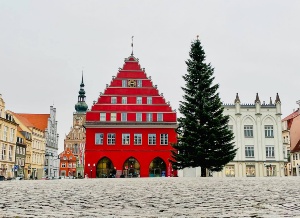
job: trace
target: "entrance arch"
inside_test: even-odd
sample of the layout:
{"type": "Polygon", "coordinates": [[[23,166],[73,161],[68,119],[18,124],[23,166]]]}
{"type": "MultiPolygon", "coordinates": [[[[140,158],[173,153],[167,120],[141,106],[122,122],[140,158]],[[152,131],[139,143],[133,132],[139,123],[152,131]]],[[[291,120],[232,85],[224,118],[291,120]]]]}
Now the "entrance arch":
{"type": "Polygon", "coordinates": [[[103,157],[98,163],[97,165],[96,178],[109,178],[115,177],[116,171],[112,162],[109,158],[105,157],[103,157]]]}
{"type": "Polygon", "coordinates": [[[123,168],[122,177],[130,177],[128,178],[135,177],[139,177],[140,173],[140,165],[138,161],[133,157],[128,158],[125,162],[124,161],[123,168]]]}
{"type": "Polygon", "coordinates": [[[149,177],[165,177],[166,175],[166,164],[163,160],[163,159],[159,157],[155,157],[157,158],[154,158],[152,162],[150,163],[149,170],[149,177]]]}

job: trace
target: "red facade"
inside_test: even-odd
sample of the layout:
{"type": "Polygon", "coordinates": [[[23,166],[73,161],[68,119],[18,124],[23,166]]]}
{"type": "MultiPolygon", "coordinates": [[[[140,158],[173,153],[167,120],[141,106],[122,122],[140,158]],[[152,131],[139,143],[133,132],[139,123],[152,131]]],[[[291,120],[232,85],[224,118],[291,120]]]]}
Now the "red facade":
{"type": "Polygon", "coordinates": [[[171,144],[176,142],[176,113],[165,100],[163,96],[153,84],[151,80],[140,66],[138,61],[135,57],[131,56],[126,59],[123,67],[112,80],[110,84],[99,97],[98,100],[86,114],[86,125],[85,174],[89,177],[95,178],[108,177],[136,177],[173,176],[177,173],[173,170],[170,163],[172,147],[171,144]]]}

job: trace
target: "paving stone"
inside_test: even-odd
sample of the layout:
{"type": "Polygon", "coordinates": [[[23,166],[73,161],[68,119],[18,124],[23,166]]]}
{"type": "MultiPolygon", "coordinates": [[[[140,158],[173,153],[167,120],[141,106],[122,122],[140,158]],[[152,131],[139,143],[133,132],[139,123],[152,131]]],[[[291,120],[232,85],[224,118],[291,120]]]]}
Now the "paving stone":
{"type": "Polygon", "coordinates": [[[262,178],[121,178],[67,180],[4,181],[0,183],[1,196],[0,201],[0,217],[109,217],[145,217],[149,218],[164,217],[270,217],[300,217],[299,177],[277,177],[271,178],[264,177],[262,178]]]}

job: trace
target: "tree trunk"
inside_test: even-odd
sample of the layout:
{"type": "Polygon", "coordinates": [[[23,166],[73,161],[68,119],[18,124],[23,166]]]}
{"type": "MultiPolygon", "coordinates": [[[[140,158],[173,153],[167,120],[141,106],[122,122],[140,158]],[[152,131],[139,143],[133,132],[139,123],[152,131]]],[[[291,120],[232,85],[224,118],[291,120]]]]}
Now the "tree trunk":
{"type": "Polygon", "coordinates": [[[207,169],[205,167],[201,167],[201,177],[207,177],[207,169]]]}

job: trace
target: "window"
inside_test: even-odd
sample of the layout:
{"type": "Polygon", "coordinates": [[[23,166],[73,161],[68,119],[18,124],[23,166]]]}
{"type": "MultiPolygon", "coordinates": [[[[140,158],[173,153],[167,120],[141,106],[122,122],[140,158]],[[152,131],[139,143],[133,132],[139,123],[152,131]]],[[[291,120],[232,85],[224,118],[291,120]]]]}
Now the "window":
{"type": "Polygon", "coordinates": [[[100,121],[106,121],[106,113],[100,113],[100,121]]]}
{"type": "Polygon", "coordinates": [[[122,97],[122,104],[127,104],[127,97],[122,97]]]}
{"type": "Polygon", "coordinates": [[[254,146],[245,146],[245,157],[254,157],[254,146]]]}
{"type": "Polygon", "coordinates": [[[147,104],[152,104],[152,97],[147,97],[147,104]]]}
{"type": "Polygon", "coordinates": [[[266,166],[266,170],[267,176],[276,176],[276,166],[274,165],[270,165],[272,164],[266,166]]]}
{"type": "Polygon", "coordinates": [[[163,145],[168,145],[168,134],[160,134],[160,144],[163,145]]]}
{"type": "Polygon", "coordinates": [[[265,137],[269,138],[273,138],[274,137],[273,132],[273,125],[265,125],[265,137]]]}
{"type": "Polygon", "coordinates": [[[107,144],[110,145],[114,145],[115,143],[115,134],[113,133],[108,133],[107,144]]]}
{"type": "Polygon", "coordinates": [[[249,177],[255,177],[255,165],[246,165],[246,176],[249,177]]]}
{"type": "Polygon", "coordinates": [[[68,163],[68,167],[71,168],[72,168],[72,163],[68,163]]]}
{"type": "Polygon", "coordinates": [[[116,121],[116,113],[111,113],[111,119],[109,120],[113,121],[116,121]]]}
{"type": "Polygon", "coordinates": [[[163,121],[163,114],[162,113],[158,113],[157,116],[157,121],[159,122],[163,121]]]}
{"type": "Polygon", "coordinates": [[[225,176],[228,177],[235,177],[235,169],[234,165],[226,165],[225,168],[225,176]]]}
{"type": "Polygon", "coordinates": [[[116,104],[117,102],[117,98],[115,97],[111,97],[111,104],[116,104]]]}
{"type": "Polygon", "coordinates": [[[67,167],[66,166],[66,163],[62,163],[61,166],[63,168],[67,167]]]}
{"type": "Polygon", "coordinates": [[[95,144],[98,145],[102,145],[103,143],[103,133],[96,133],[95,136],[95,144]]]}
{"type": "Polygon", "coordinates": [[[137,87],[142,87],[142,80],[137,80],[137,87]]]}
{"type": "Polygon", "coordinates": [[[142,113],[136,113],[136,121],[142,121],[142,113]]]}
{"type": "Polygon", "coordinates": [[[11,128],[10,131],[11,129],[10,134],[10,142],[14,142],[15,133],[15,129],[11,128]]]}
{"type": "Polygon", "coordinates": [[[156,143],[156,134],[148,134],[148,144],[151,145],[155,145],[156,143]]]}
{"type": "Polygon", "coordinates": [[[17,146],[16,150],[16,154],[20,154],[20,150],[18,149],[21,149],[17,146]]]}
{"type": "Polygon", "coordinates": [[[134,145],[141,145],[142,143],[142,134],[134,134],[134,145]]]}
{"type": "Polygon", "coordinates": [[[127,113],[121,113],[121,121],[127,121],[127,113]]]}
{"type": "Polygon", "coordinates": [[[130,143],[130,134],[124,133],[126,134],[122,134],[122,145],[129,145],[130,143]]]}
{"type": "Polygon", "coordinates": [[[122,87],[127,87],[127,80],[122,80],[122,87]]]}
{"type": "Polygon", "coordinates": [[[3,136],[3,140],[6,141],[7,141],[7,139],[8,127],[6,126],[4,126],[3,136]]]}
{"type": "Polygon", "coordinates": [[[275,157],[274,146],[266,146],[266,157],[275,157]]]}
{"type": "Polygon", "coordinates": [[[228,129],[233,132],[233,125],[228,125],[228,129]]]}
{"type": "Polygon", "coordinates": [[[250,138],[254,137],[253,136],[253,126],[251,125],[245,125],[244,128],[244,136],[250,138]]]}
{"type": "Polygon", "coordinates": [[[11,145],[9,145],[9,156],[8,154],[9,158],[9,161],[12,161],[12,149],[13,149],[11,145]]]}
{"type": "Polygon", "coordinates": [[[136,104],[142,104],[142,97],[137,97],[136,100],[136,104]]]}
{"type": "Polygon", "coordinates": [[[76,168],[76,163],[73,163],[73,168],[76,168]]]}
{"type": "Polygon", "coordinates": [[[153,114],[152,113],[148,113],[147,112],[146,117],[147,122],[152,122],[153,118],[153,114]]]}
{"type": "Polygon", "coordinates": [[[6,160],[6,145],[4,144],[2,144],[2,160],[6,160]]]}

